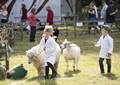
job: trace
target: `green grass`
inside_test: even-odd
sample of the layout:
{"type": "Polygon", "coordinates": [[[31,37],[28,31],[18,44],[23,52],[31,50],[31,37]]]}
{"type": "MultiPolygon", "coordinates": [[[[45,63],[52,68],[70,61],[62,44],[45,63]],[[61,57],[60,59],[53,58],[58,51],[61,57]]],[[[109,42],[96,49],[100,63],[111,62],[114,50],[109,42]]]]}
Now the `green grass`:
{"type": "MultiPolygon", "coordinates": [[[[100,47],[96,47],[93,45],[90,44],[92,44],[99,39],[100,35],[95,34],[97,35],[94,36],[93,34],[87,35],[77,36],[77,38],[74,38],[74,31],[72,26],[69,26],[69,30],[68,37],[59,37],[58,39],[58,43],[60,44],[65,40],[63,39],[68,39],[68,41],[71,41],[80,46],[81,50],[81,53],[79,63],[79,70],[77,71],[73,71],[73,61],[69,61],[69,66],[70,72],[68,73],[66,73],[66,64],[62,55],[62,52],[61,54],[60,61],[59,65],[57,78],[45,81],[43,77],[41,77],[37,76],[37,72],[35,68],[34,68],[32,64],[28,64],[27,62],[27,58],[25,54],[25,51],[29,49],[38,44],[39,44],[40,40],[40,38],[36,38],[36,42],[34,43],[30,43],[28,38],[27,38],[22,41],[16,41],[14,46],[13,47],[14,51],[15,51],[14,53],[10,53],[10,68],[11,68],[19,64],[23,63],[24,67],[28,70],[28,74],[25,78],[16,80],[10,79],[6,79],[2,81],[0,81],[0,85],[13,85],[11,84],[18,85],[120,85],[120,46],[120,33],[114,33],[111,35],[114,40],[114,45],[113,58],[115,61],[115,63],[112,63],[112,71],[109,75],[107,72],[107,68],[106,61],[104,61],[105,73],[104,75],[99,74],[99,65],[98,63],[100,47]],[[86,45],[90,45],[90,46],[86,46],[86,45]]],[[[51,72],[50,70],[50,74],[51,76],[51,72]]],[[[2,63],[4,63],[3,61],[2,63]]]]}

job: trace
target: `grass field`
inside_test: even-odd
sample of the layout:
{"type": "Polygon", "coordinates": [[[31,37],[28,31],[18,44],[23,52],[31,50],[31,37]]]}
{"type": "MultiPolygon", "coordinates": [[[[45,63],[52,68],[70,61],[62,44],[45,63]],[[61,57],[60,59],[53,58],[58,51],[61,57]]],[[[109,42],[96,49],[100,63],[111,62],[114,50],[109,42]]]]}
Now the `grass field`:
{"type": "MultiPolygon", "coordinates": [[[[24,41],[16,41],[14,46],[13,48],[15,52],[14,53],[10,53],[10,68],[22,63],[27,70],[28,70],[28,74],[25,78],[16,80],[10,79],[6,79],[2,81],[0,81],[0,85],[120,85],[120,32],[116,33],[114,33],[111,35],[114,40],[114,48],[113,55],[112,55],[115,62],[116,63],[112,63],[112,70],[110,74],[107,73],[107,68],[106,61],[104,61],[105,73],[106,74],[99,74],[100,70],[99,69],[99,65],[98,63],[100,47],[95,47],[94,45],[90,45],[92,44],[99,39],[100,35],[96,35],[94,36],[93,34],[87,35],[83,35],[79,37],[75,38],[74,39],[73,28],[74,27],[70,26],[68,32],[69,37],[59,37],[58,39],[58,43],[60,44],[65,40],[63,39],[68,39],[68,41],[71,41],[80,46],[81,52],[79,63],[79,70],[75,71],[71,70],[73,69],[73,61],[69,61],[69,66],[70,72],[68,73],[66,73],[66,64],[62,55],[62,52],[61,54],[60,61],[58,69],[58,74],[56,78],[45,81],[43,77],[41,77],[37,76],[37,72],[35,68],[34,68],[32,64],[28,64],[27,61],[27,59],[25,51],[29,49],[38,44],[39,44],[40,38],[36,38],[36,42],[34,43],[30,43],[28,38],[23,40],[24,41]]],[[[51,76],[51,71],[50,74],[51,76]]],[[[2,63],[4,63],[3,61],[2,63]]]]}

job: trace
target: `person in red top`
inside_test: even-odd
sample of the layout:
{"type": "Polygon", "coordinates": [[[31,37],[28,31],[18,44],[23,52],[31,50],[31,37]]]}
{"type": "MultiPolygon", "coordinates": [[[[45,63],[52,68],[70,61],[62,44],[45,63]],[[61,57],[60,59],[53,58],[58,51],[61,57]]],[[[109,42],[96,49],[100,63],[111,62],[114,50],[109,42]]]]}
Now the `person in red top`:
{"type": "Polygon", "coordinates": [[[47,18],[47,23],[48,25],[52,25],[53,27],[53,16],[54,16],[53,12],[48,4],[46,7],[46,11],[48,11],[47,18]]]}
{"type": "Polygon", "coordinates": [[[27,11],[26,6],[27,5],[23,4],[20,6],[22,7],[20,11],[20,18],[19,22],[24,22],[28,21],[27,16],[27,11]]]}
{"type": "Polygon", "coordinates": [[[35,42],[35,38],[36,30],[36,15],[37,11],[36,8],[32,8],[31,12],[28,16],[27,18],[28,18],[30,29],[31,27],[30,32],[30,42],[35,42]]]}

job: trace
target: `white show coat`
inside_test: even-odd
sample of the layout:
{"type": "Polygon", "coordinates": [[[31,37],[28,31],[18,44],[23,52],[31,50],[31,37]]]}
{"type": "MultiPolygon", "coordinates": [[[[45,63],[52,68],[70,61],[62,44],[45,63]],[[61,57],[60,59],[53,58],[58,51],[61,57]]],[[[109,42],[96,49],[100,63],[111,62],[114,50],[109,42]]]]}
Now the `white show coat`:
{"type": "Polygon", "coordinates": [[[107,59],[109,58],[106,56],[107,53],[111,53],[112,55],[113,49],[113,40],[109,35],[108,33],[103,40],[103,35],[102,35],[96,45],[95,44],[96,47],[101,46],[101,51],[100,49],[99,57],[107,59]]]}
{"type": "Polygon", "coordinates": [[[45,37],[42,38],[40,42],[40,44],[38,50],[38,54],[41,54],[39,53],[43,51],[43,47],[46,47],[45,52],[45,66],[47,66],[47,62],[49,62],[53,65],[56,59],[57,46],[55,40],[50,36],[49,36],[45,44],[45,37]]]}

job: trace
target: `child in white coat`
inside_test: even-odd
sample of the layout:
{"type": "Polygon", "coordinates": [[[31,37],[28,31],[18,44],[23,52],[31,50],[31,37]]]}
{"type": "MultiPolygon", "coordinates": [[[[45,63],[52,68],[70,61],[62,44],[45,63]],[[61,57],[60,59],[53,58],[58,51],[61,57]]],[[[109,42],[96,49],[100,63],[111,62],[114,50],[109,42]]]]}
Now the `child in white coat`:
{"type": "Polygon", "coordinates": [[[113,40],[109,35],[109,34],[111,30],[110,26],[106,25],[104,25],[103,24],[102,29],[101,31],[102,35],[99,40],[99,41],[94,43],[94,44],[96,47],[101,46],[101,49],[99,55],[99,64],[101,72],[102,73],[104,73],[104,69],[103,60],[106,59],[107,67],[108,68],[107,72],[110,73],[111,71],[111,65],[110,56],[112,55],[113,49],[113,40]]]}
{"type": "Polygon", "coordinates": [[[52,26],[46,26],[44,32],[44,37],[41,39],[38,51],[38,56],[44,49],[45,53],[45,65],[46,67],[45,72],[46,74],[45,79],[48,79],[49,70],[49,66],[50,67],[52,71],[52,75],[51,78],[54,78],[57,74],[57,72],[55,70],[54,65],[53,67],[56,57],[56,52],[57,48],[55,40],[50,36],[52,34],[53,30],[52,26]]]}

